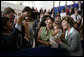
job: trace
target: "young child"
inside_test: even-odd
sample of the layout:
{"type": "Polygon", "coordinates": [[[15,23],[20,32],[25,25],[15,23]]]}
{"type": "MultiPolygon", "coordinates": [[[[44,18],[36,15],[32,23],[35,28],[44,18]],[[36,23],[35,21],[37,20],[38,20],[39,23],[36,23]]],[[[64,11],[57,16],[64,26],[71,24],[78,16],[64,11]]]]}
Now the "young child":
{"type": "Polygon", "coordinates": [[[51,48],[58,48],[58,44],[54,41],[54,39],[59,38],[60,38],[62,34],[62,30],[60,29],[61,25],[59,24],[61,24],[59,20],[57,22],[56,20],[53,24],[53,28],[55,29],[53,29],[51,34],[50,39],[51,48]]]}

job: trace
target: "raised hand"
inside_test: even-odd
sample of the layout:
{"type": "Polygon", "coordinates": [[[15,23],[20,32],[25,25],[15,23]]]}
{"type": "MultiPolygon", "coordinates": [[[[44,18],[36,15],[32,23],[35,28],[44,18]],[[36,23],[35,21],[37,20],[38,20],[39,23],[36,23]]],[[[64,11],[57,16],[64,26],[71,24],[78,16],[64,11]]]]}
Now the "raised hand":
{"type": "Polygon", "coordinates": [[[22,15],[21,15],[17,17],[17,22],[15,23],[20,25],[22,23],[23,19],[24,19],[22,15]]]}

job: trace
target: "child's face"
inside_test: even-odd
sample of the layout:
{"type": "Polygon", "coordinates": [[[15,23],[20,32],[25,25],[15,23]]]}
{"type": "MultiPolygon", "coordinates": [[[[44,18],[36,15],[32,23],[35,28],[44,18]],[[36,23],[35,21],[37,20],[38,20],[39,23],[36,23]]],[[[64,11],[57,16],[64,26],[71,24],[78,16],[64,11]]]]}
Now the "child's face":
{"type": "Polygon", "coordinates": [[[54,30],[58,28],[58,24],[57,26],[54,22],[53,25],[54,30]]]}

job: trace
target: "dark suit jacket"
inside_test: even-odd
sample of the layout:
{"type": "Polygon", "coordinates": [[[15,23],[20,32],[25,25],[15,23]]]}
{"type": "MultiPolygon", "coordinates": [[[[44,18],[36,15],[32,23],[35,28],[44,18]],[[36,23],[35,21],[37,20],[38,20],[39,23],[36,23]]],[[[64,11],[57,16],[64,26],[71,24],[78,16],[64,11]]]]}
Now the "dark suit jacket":
{"type": "Polygon", "coordinates": [[[17,42],[17,36],[19,35],[20,31],[17,29],[15,27],[11,35],[9,35],[1,34],[0,40],[2,41],[0,41],[1,45],[1,53],[7,52],[12,50],[12,51],[17,49],[16,40],[17,42]]]}
{"type": "Polygon", "coordinates": [[[39,19],[36,19],[33,25],[33,29],[36,33],[37,29],[37,26],[40,21],[39,19]]]}

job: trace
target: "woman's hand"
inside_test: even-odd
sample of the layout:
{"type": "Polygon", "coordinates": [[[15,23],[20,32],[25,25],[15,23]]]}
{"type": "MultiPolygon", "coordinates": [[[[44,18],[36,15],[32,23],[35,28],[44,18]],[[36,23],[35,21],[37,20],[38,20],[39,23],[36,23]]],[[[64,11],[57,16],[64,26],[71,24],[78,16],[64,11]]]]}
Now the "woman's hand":
{"type": "Polygon", "coordinates": [[[53,40],[59,44],[63,43],[62,42],[60,38],[57,38],[53,40]]]}
{"type": "Polygon", "coordinates": [[[53,30],[51,35],[53,36],[57,34],[58,32],[58,30],[53,30]]]}
{"type": "Polygon", "coordinates": [[[47,46],[50,46],[51,45],[49,41],[47,42],[45,42],[46,47],[47,46]]]}

